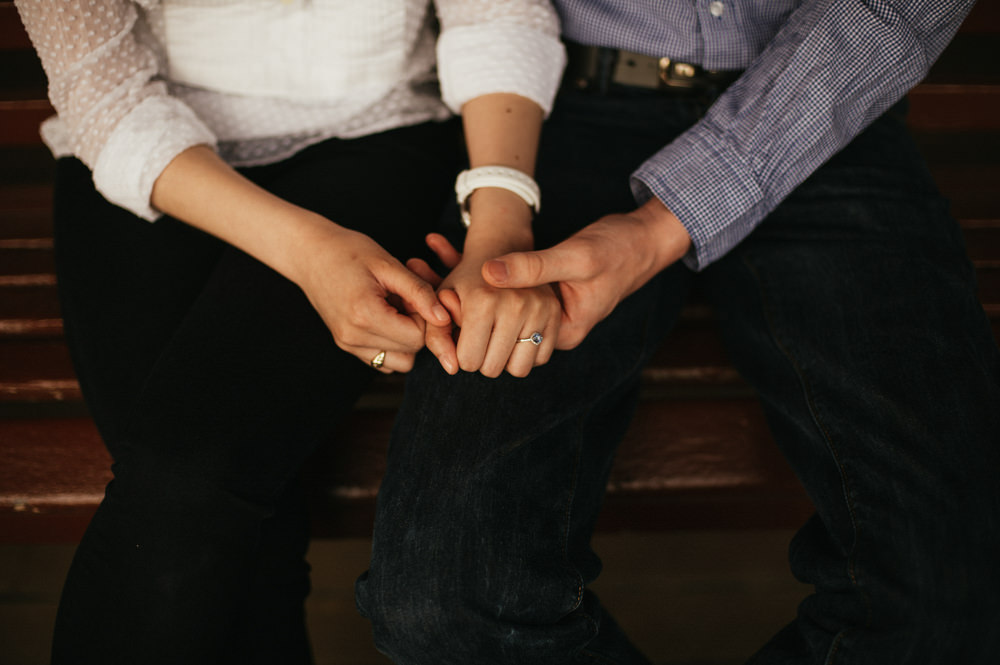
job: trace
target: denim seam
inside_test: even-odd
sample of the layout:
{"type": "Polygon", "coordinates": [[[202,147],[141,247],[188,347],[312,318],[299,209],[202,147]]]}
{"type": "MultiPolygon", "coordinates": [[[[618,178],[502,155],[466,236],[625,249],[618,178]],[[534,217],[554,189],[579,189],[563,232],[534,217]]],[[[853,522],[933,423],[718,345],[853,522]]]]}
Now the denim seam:
{"type": "MultiPolygon", "coordinates": [[[[576,452],[572,474],[572,479],[563,516],[562,552],[563,566],[574,575],[577,581],[577,596],[574,603],[573,612],[581,607],[585,586],[580,571],[570,564],[568,553],[568,544],[571,524],[573,505],[577,492],[579,477],[579,471],[581,463],[581,445],[582,439],[578,426],[575,438],[576,442],[576,452]]],[[[582,424],[582,418],[578,418],[577,422],[582,424]]]]}
{"type": "MultiPolygon", "coordinates": [[[[568,494],[566,506],[563,515],[563,564],[566,570],[572,573],[577,578],[577,597],[572,611],[576,611],[582,606],[582,602],[585,591],[585,585],[579,571],[570,564],[568,556],[568,544],[572,515],[573,505],[578,487],[579,473],[581,462],[583,437],[580,430],[583,426],[583,413],[577,419],[576,436],[576,452],[572,474],[573,479],[568,494]]],[[[579,653],[595,662],[601,662],[610,665],[618,665],[617,661],[612,660],[581,647],[579,653]]],[[[625,376],[633,376],[637,371],[641,371],[644,364],[643,354],[639,352],[631,369],[625,376]]],[[[646,348],[649,339],[650,319],[647,315],[644,327],[644,338],[640,348],[646,348]]],[[[598,623],[588,613],[582,613],[583,618],[593,627],[595,637],[600,629],[598,623]]]]}
{"type": "MultiPolygon", "coordinates": [[[[788,348],[781,340],[778,334],[760,274],[747,257],[743,257],[742,261],[756,281],[764,315],[771,337],[781,354],[787,358],[799,380],[813,422],[822,436],[837,467],[843,483],[843,494],[850,516],[854,539],[848,559],[848,574],[853,585],[859,594],[865,606],[866,616],[865,626],[870,626],[872,622],[872,612],[870,599],[860,584],[857,575],[856,566],[858,555],[859,533],[856,514],[851,491],[851,483],[827,428],[823,424],[817,412],[809,383],[798,361],[788,348]]],[[[832,665],[844,638],[851,628],[845,628],[835,635],[825,660],[825,665],[832,665]]]]}
{"type": "Polygon", "coordinates": [[[579,654],[595,662],[604,663],[611,665],[620,665],[618,661],[610,659],[600,654],[595,653],[584,648],[579,651],[579,654]]]}

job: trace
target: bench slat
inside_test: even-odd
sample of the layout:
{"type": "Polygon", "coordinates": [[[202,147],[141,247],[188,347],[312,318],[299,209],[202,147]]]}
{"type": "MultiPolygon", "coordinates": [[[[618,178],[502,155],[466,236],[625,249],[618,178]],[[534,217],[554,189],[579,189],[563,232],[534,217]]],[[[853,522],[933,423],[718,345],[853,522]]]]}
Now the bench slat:
{"type": "MultiPolygon", "coordinates": [[[[702,519],[714,504],[716,513],[708,523],[725,522],[733,500],[785,505],[784,512],[743,516],[735,526],[761,527],[760,520],[794,527],[810,509],[807,498],[779,452],[772,445],[759,406],[751,399],[728,400],[647,400],[640,402],[637,415],[621,447],[609,485],[609,507],[602,521],[606,529],[649,526],[653,515],[633,514],[637,506],[660,503],[675,494],[682,505],[698,504],[702,519]],[[616,496],[627,509],[616,514],[616,496]]],[[[110,479],[110,459],[91,420],[84,418],[34,420],[0,419],[0,457],[6,461],[0,469],[0,543],[14,540],[20,530],[3,528],[5,523],[44,518],[66,523],[48,535],[55,540],[78,538],[110,479]]],[[[392,421],[392,410],[353,412],[341,430],[351,446],[325,446],[305,468],[319,533],[366,535],[375,495],[385,466],[385,447],[392,421]]],[[[668,521],[688,518],[668,512],[654,519],[668,521]]]]}
{"type": "Polygon", "coordinates": [[[25,31],[19,16],[12,2],[8,0],[4,0],[0,5],[0,50],[32,49],[32,45],[25,31]]]}

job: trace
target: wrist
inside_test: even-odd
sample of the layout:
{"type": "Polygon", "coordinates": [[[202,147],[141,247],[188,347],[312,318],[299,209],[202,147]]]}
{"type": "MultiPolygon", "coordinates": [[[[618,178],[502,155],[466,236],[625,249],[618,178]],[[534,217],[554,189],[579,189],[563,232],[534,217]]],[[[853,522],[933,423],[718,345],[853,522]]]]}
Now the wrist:
{"type": "Polygon", "coordinates": [[[517,197],[534,213],[538,213],[540,209],[541,197],[538,185],[530,175],[516,168],[499,165],[481,166],[463,171],[457,176],[455,184],[456,197],[460,207],[462,221],[466,228],[470,226],[472,218],[471,201],[473,194],[483,189],[504,191],[517,197]]]}
{"type": "Polygon", "coordinates": [[[531,225],[533,214],[528,205],[515,194],[499,188],[484,188],[475,191],[469,200],[471,217],[476,221],[467,229],[463,253],[486,253],[495,256],[512,251],[524,251],[533,249],[534,241],[531,225]]]}
{"type": "Polygon", "coordinates": [[[635,210],[633,214],[641,223],[644,230],[644,241],[646,248],[652,251],[652,272],[659,272],[682,258],[689,250],[691,246],[690,235],[678,217],[657,198],[653,197],[635,210]]]}
{"type": "Polygon", "coordinates": [[[532,250],[534,246],[530,233],[516,236],[506,235],[506,236],[493,233],[486,233],[467,236],[463,247],[462,262],[480,264],[486,261],[508,253],[528,251],[532,250]]]}
{"type": "Polygon", "coordinates": [[[333,246],[339,246],[342,241],[336,237],[349,231],[320,215],[307,210],[291,206],[281,217],[279,224],[284,240],[275,250],[273,268],[282,275],[301,287],[314,276],[313,269],[317,262],[314,258],[329,250],[333,246]]]}

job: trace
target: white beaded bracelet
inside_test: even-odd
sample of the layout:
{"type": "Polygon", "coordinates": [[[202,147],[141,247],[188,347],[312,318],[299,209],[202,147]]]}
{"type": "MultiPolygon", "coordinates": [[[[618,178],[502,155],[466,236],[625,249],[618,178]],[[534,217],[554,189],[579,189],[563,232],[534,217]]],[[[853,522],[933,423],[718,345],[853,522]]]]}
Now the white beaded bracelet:
{"type": "Polygon", "coordinates": [[[540,190],[533,178],[523,172],[513,168],[498,166],[483,166],[463,171],[458,175],[455,184],[456,195],[460,207],[463,224],[467,227],[471,224],[471,217],[469,212],[468,199],[474,190],[481,188],[492,187],[505,189],[517,195],[537,214],[540,210],[540,190]]]}

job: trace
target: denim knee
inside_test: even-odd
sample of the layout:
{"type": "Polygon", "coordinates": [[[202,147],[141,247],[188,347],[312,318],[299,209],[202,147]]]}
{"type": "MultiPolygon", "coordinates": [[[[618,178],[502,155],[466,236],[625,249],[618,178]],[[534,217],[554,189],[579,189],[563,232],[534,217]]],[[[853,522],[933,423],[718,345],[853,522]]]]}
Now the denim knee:
{"type": "Polygon", "coordinates": [[[550,664],[572,662],[572,657],[597,634],[597,612],[586,603],[582,580],[571,571],[556,565],[505,573],[502,562],[492,567],[479,557],[445,557],[432,564],[416,565],[407,555],[379,557],[377,552],[371,570],[362,575],[355,586],[358,609],[371,621],[376,647],[399,665],[493,663],[550,664]]]}

